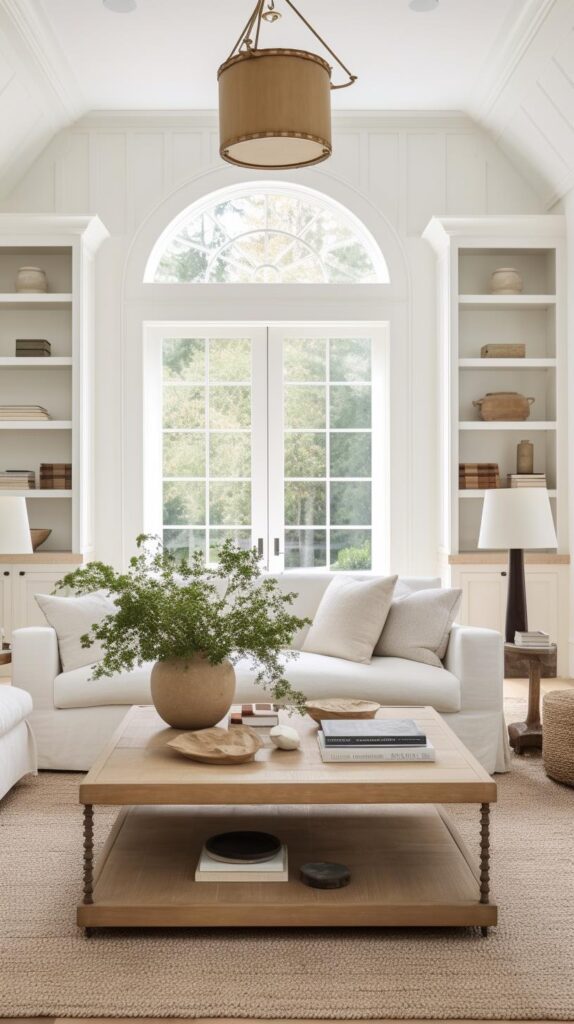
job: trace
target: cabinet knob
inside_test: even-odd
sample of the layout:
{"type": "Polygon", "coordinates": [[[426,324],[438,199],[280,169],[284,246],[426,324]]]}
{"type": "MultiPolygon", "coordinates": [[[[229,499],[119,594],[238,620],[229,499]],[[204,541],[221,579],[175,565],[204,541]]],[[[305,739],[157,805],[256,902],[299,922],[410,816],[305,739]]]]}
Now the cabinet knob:
{"type": "Polygon", "coordinates": [[[19,572],[19,576],[22,577],[26,575],[25,571],[21,570],[19,572]]]}
{"type": "Polygon", "coordinates": [[[9,576],[10,574],[11,573],[7,570],[6,569],[3,573],[4,576],[9,576]]]}
{"type": "Polygon", "coordinates": [[[502,571],[501,574],[502,577],[506,577],[507,576],[507,572],[506,571],[502,571]]]}

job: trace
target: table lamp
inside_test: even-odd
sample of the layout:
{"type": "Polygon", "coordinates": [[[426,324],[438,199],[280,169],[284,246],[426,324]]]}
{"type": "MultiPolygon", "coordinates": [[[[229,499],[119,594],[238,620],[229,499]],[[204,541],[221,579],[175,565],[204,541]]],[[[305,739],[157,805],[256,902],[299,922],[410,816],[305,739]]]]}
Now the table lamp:
{"type": "Polygon", "coordinates": [[[0,496],[0,556],[10,554],[29,554],[33,551],[25,497],[0,496]]]}
{"type": "Polygon", "coordinates": [[[509,549],[509,571],[505,634],[506,642],[514,643],[515,631],[527,631],[528,627],[524,565],[524,549],[544,549],[557,547],[557,540],[548,493],[545,488],[526,487],[487,490],[485,494],[478,545],[479,549],[509,549]]]}

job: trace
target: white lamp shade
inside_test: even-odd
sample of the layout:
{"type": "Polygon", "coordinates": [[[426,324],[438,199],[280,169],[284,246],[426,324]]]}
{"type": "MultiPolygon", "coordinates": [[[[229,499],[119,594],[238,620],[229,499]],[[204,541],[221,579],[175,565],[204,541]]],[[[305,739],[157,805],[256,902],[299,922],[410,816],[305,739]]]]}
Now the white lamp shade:
{"type": "Polygon", "coordinates": [[[484,501],[478,547],[489,549],[537,549],[556,548],[557,540],[548,493],[546,488],[512,488],[486,490],[484,501]]]}
{"type": "Polygon", "coordinates": [[[13,554],[28,554],[33,552],[25,497],[0,496],[0,555],[13,554]]]}

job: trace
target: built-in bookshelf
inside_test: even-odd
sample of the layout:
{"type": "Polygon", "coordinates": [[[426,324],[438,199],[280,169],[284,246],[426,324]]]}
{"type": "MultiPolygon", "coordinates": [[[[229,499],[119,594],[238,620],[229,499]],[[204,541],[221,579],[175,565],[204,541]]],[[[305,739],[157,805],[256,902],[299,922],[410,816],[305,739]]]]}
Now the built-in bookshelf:
{"type": "Polygon", "coordinates": [[[31,527],[49,527],[52,533],[41,549],[43,560],[71,552],[89,558],[93,545],[92,502],[92,454],[93,444],[92,409],[94,328],[93,317],[93,264],[95,252],[108,233],[97,217],[71,217],[0,214],[0,406],[40,405],[50,413],[47,420],[0,420],[0,469],[33,470],[36,475],[36,490],[2,489],[0,493],[26,497],[31,527]],[[64,463],[72,465],[72,488],[40,489],[40,463],[64,463]],[[46,293],[20,293],[15,290],[18,270],[25,265],[43,268],[49,285],[46,293]],[[16,357],[16,339],[44,339],[50,342],[51,355],[43,357],[16,357]]]}

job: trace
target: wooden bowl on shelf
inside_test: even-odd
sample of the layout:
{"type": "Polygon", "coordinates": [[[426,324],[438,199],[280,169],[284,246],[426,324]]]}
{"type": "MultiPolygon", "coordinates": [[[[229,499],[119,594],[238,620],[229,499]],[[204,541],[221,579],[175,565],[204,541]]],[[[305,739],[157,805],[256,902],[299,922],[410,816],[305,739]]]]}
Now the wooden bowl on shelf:
{"type": "Polygon", "coordinates": [[[376,702],[351,698],[322,698],[324,699],[306,701],[306,713],[318,724],[321,720],[354,719],[367,719],[374,718],[381,705],[376,702]]]}
{"type": "Polygon", "coordinates": [[[33,551],[35,552],[48,538],[53,530],[46,528],[31,528],[30,531],[33,551]]]}

